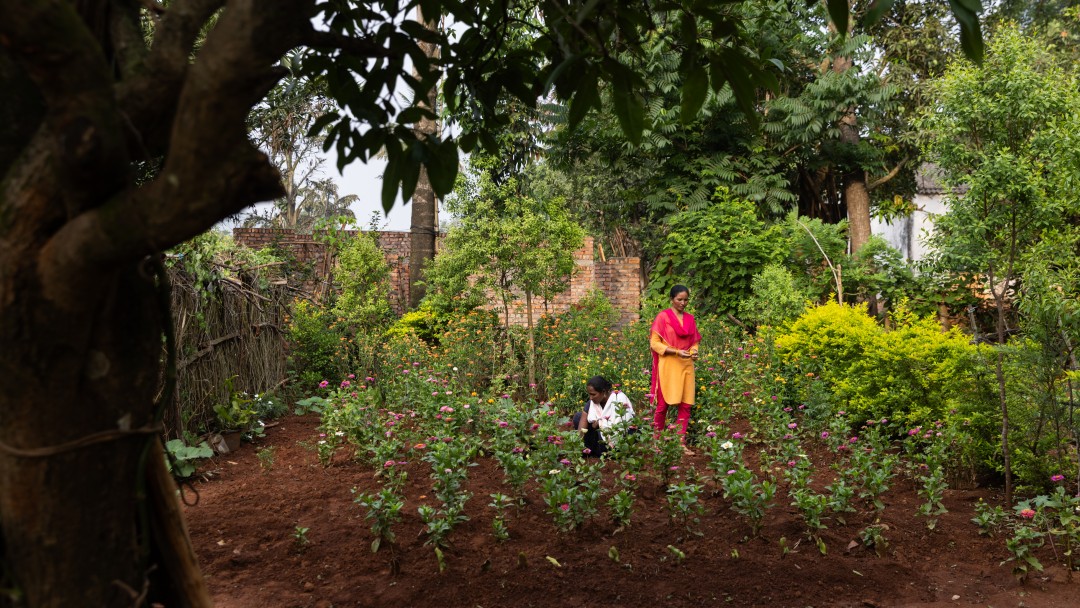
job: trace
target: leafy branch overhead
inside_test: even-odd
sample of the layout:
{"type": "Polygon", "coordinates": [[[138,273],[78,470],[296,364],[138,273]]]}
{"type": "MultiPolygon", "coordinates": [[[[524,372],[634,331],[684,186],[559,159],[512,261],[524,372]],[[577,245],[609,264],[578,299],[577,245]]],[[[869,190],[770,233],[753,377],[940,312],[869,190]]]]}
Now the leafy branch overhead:
{"type": "MultiPolygon", "coordinates": [[[[383,207],[391,208],[399,192],[408,201],[416,186],[421,165],[426,167],[435,191],[443,196],[452,189],[458,170],[457,147],[469,153],[479,145],[493,153],[499,129],[513,121],[505,99],[515,99],[534,109],[538,99],[553,94],[569,105],[568,121],[571,128],[604,105],[603,87],[610,86],[609,103],[626,138],[637,146],[648,127],[645,71],[647,46],[664,37],[680,52],[680,116],[685,124],[697,116],[710,90],[716,94],[727,87],[741,111],[753,122],[757,114],[756,91],[777,88],[776,71],[785,69],[766,42],[747,33],[738,2],[713,3],[694,0],[645,1],[579,0],[564,3],[547,0],[426,0],[398,5],[387,0],[345,11],[337,1],[318,4],[319,30],[308,33],[309,53],[303,68],[311,77],[325,77],[329,95],[340,102],[342,110],[325,115],[314,128],[328,128],[325,147],[336,147],[340,165],[385,153],[388,162],[382,192],[383,207]],[[433,113],[421,103],[433,87],[439,87],[447,115],[468,118],[445,131],[458,133],[457,137],[419,136],[408,126],[433,113]],[[443,26],[432,31],[408,17],[417,4],[424,15],[444,15],[443,26]],[[405,83],[414,101],[402,107],[398,97],[400,83],[405,83]],[[437,52],[429,56],[418,49],[417,40],[436,45],[437,52]],[[415,77],[407,63],[417,66],[415,77]]],[[[970,0],[952,4],[970,57],[982,55],[978,22],[968,20],[970,0]]],[[[847,2],[829,1],[831,18],[844,25],[848,20],[847,2]]],[[[877,20],[892,2],[875,2],[863,19],[877,20]]]]}

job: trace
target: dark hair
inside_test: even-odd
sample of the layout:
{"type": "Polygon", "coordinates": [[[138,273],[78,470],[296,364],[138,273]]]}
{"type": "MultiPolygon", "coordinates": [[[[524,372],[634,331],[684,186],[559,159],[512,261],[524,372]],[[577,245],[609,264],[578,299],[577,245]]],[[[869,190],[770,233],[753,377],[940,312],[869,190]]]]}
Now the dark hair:
{"type": "Polygon", "coordinates": [[[669,296],[672,300],[681,293],[685,292],[685,293],[689,294],[689,290],[686,286],[678,284],[671,288],[669,296]]]}
{"type": "Polygon", "coordinates": [[[601,376],[597,375],[590,378],[587,382],[587,387],[590,387],[599,392],[610,392],[612,389],[612,385],[608,380],[601,376]]]}

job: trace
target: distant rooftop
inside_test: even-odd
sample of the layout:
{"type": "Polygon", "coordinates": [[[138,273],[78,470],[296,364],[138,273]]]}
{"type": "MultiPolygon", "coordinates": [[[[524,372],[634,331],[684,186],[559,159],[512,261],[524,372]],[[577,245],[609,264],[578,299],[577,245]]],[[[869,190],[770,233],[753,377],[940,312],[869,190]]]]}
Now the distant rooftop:
{"type": "MultiPolygon", "coordinates": [[[[931,195],[940,195],[948,193],[948,188],[942,182],[943,173],[942,169],[935,164],[931,163],[924,163],[916,172],[916,191],[918,194],[931,195]]],[[[967,185],[954,188],[954,193],[962,193],[967,191],[967,185]]]]}

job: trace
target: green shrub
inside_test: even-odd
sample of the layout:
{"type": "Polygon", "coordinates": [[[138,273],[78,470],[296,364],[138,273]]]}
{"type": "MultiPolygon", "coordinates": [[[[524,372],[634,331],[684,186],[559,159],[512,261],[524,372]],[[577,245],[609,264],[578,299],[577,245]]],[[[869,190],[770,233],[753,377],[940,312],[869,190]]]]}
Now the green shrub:
{"type": "Polygon", "coordinates": [[[829,303],[809,310],[791,325],[791,329],[775,338],[778,352],[785,361],[799,363],[803,369],[816,373],[830,386],[836,397],[837,406],[845,409],[858,422],[885,417],[909,426],[925,425],[943,419],[952,411],[968,411],[980,404],[975,377],[980,361],[978,350],[957,328],[943,333],[934,318],[916,318],[900,305],[892,315],[894,329],[887,330],[876,323],[862,307],[829,303]]]}
{"type": "Polygon", "coordinates": [[[371,234],[361,233],[347,241],[338,255],[338,263],[333,274],[334,280],[341,292],[333,306],[333,312],[351,335],[367,334],[376,329],[380,330],[386,326],[392,317],[388,296],[390,290],[389,269],[384,254],[371,234]]]}
{"type": "Polygon", "coordinates": [[[289,361],[289,368],[301,390],[313,390],[321,380],[334,380],[344,375],[345,369],[340,346],[344,336],[333,329],[335,318],[331,312],[307,300],[298,299],[293,302],[287,326],[287,337],[290,344],[289,361]]]}
{"type": "Polygon", "coordinates": [[[680,283],[689,287],[696,307],[701,314],[736,312],[739,301],[750,294],[752,277],[766,265],[781,259],[787,246],[782,225],[769,225],[757,218],[755,203],[735,199],[724,189],[718,189],[708,209],[676,214],[669,221],[670,230],[664,241],[661,255],[650,277],[649,299],[665,301],[671,287],[680,283]]]}
{"type": "Polygon", "coordinates": [[[796,286],[795,279],[788,270],[778,264],[770,264],[752,278],[751,285],[751,296],[739,303],[739,314],[745,320],[758,325],[779,326],[798,317],[806,309],[807,294],[796,286]]]}

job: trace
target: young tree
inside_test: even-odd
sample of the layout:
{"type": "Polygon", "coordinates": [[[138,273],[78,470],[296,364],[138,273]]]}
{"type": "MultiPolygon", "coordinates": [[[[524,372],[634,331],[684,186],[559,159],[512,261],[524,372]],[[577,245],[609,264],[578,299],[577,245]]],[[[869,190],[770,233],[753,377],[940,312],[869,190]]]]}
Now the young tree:
{"type": "Polygon", "coordinates": [[[479,301],[491,294],[501,301],[505,326],[510,329],[510,306],[518,294],[523,294],[526,303],[529,350],[529,383],[535,385],[534,296],[539,295],[548,300],[565,290],[576,267],[573,253],[582,246],[584,231],[568,214],[561,199],[540,200],[520,193],[516,178],[509,178],[500,183],[494,182],[491,171],[500,163],[491,158],[474,157],[471,164],[473,170],[448,202],[451,212],[460,219],[448,232],[443,250],[436,258],[430,273],[431,284],[445,296],[453,297],[467,291],[472,293],[471,301],[479,301]]]}
{"type": "MultiPolygon", "coordinates": [[[[1018,32],[1014,27],[1003,27],[991,38],[985,62],[980,67],[961,60],[952,63],[943,77],[931,86],[933,101],[920,120],[926,153],[942,168],[945,183],[951,187],[948,212],[937,220],[931,242],[939,268],[984,275],[995,306],[997,343],[1004,346],[1009,336],[1007,309],[1018,281],[1021,255],[1038,241],[1042,233],[1059,222],[1069,191],[1052,184],[1068,183],[1050,168],[1068,169],[1057,161],[1063,151],[1060,141],[1076,128],[1069,122],[1080,102],[1075,80],[1061,70],[1042,45],[1018,32]]],[[[1011,501],[1012,489],[1009,443],[1009,420],[1003,364],[1004,350],[998,349],[996,372],[1002,420],[1002,453],[1006,479],[1006,502],[1011,501]]]]}

